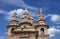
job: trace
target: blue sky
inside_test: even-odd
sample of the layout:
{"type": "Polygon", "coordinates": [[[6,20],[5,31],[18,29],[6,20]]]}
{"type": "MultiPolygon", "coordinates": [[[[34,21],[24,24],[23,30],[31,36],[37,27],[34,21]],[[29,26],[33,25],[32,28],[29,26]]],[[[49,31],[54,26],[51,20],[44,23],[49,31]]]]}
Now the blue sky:
{"type": "Polygon", "coordinates": [[[59,38],[60,34],[60,0],[0,0],[0,39],[5,39],[6,38],[7,30],[6,26],[8,25],[11,19],[11,17],[14,11],[15,8],[17,11],[19,21],[21,21],[21,19],[20,19],[22,15],[25,8],[27,7],[28,8],[28,12],[31,12],[33,15],[34,20],[37,21],[38,20],[38,16],[40,12],[40,8],[44,9],[43,10],[43,13],[45,17],[46,22],[49,26],[50,27],[49,30],[49,36],[50,34],[49,39],[59,39],[60,37],[59,38]]]}

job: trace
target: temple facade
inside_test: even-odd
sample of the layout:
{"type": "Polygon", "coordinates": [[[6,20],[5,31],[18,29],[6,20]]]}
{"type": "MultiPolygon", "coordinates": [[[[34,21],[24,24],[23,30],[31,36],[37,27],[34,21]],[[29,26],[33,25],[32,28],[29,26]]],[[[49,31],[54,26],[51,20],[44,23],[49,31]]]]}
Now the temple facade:
{"type": "Polygon", "coordinates": [[[25,9],[25,11],[21,19],[22,19],[20,23],[19,24],[18,17],[16,11],[14,13],[11,19],[10,23],[7,27],[8,30],[7,39],[48,39],[49,35],[48,34],[48,29],[49,27],[46,23],[46,19],[45,21],[44,16],[42,10],[43,9],[40,9],[40,13],[37,20],[38,20],[37,25],[34,21],[32,15],[32,13],[28,14],[27,9],[25,9]]]}

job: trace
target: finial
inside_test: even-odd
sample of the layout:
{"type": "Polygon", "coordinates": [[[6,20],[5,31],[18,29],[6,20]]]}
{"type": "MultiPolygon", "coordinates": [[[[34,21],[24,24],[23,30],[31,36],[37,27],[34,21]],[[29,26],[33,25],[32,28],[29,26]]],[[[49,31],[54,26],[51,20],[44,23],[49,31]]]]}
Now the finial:
{"type": "Polygon", "coordinates": [[[16,10],[15,8],[14,11],[13,15],[17,15],[16,10]]]}
{"type": "Polygon", "coordinates": [[[40,12],[42,12],[42,8],[40,8],[40,12]]]}
{"type": "Polygon", "coordinates": [[[25,12],[28,12],[27,8],[25,8],[25,12]]]}
{"type": "Polygon", "coordinates": [[[27,10],[27,8],[24,9],[27,10]]]}
{"type": "Polygon", "coordinates": [[[32,13],[30,9],[30,16],[32,16],[32,13]]]}
{"type": "Polygon", "coordinates": [[[43,16],[43,11],[41,7],[40,9],[40,15],[39,16],[43,17],[44,15],[43,16]]]}
{"type": "Polygon", "coordinates": [[[16,9],[14,9],[14,12],[16,12],[16,9]]]}

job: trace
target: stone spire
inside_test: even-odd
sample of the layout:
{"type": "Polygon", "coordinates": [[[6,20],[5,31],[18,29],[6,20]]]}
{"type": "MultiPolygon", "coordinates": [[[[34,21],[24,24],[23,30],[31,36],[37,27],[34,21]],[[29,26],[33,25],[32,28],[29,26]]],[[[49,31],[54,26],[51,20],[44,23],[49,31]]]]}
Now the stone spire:
{"type": "Polygon", "coordinates": [[[27,22],[29,21],[30,16],[28,15],[28,11],[26,7],[24,13],[22,17],[22,22],[27,22]],[[27,20],[28,20],[28,21],[27,21],[27,20]]]}
{"type": "Polygon", "coordinates": [[[24,15],[28,15],[28,10],[29,9],[25,8],[24,13],[24,15]]]}
{"type": "Polygon", "coordinates": [[[38,20],[38,24],[42,25],[46,25],[46,23],[44,17],[42,8],[40,8],[40,14],[38,20]]]}
{"type": "Polygon", "coordinates": [[[44,16],[42,11],[43,11],[41,7],[40,10],[39,20],[44,20],[44,16]]]}
{"type": "Polygon", "coordinates": [[[32,14],[30,11],[30,19],[33,19],[32,14]]]}
{"type": "Polygon", "coordinates": [[[42,12],[42,8],[40,8],[40,14],[42,12]]]}
{"type": "Polygon", "coordinates": [[[28,10],[26,7],[24,12],[26,12],[27,14],[28,10]]]}
{"type": "Polygon", "coordinates": [[[33,21],[32,21],[32,17],[28,14],[28,11],[27,8],[25,9],[23,16],[22,16],[22,22],[19,25],[22,28],[26,27],[26,28],[31,28],[33,21]],[[24,25],[24,26],[23,25],[24,25]],[[23,27],[22,27],[23,26],[23,27]]]}
{"type": "Polygon", "coordinates": [[[33,23],[33,17],[31,11],[30,13],[30,23],[34,24],[33,23]]]}
{"type": "Polygon", "coordinates": [[[18,25],[18,17],[16,11],[17,10],[15,10],[12,17],[11,21],[9,25],[18,25]]]}

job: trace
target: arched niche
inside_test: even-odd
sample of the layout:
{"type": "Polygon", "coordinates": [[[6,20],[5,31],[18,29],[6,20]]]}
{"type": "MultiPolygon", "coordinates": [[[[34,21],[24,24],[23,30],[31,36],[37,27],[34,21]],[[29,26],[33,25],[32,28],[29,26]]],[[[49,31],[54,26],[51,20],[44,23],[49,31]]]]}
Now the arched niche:
{"type": "Polygon", "coordinates": [[[13,29],[12,27],[11,32],[14,31],[14,27],[13,29]]]}
{"type": "Polygon", "coordinates": [[[40,30],[42,36],[44,33],[44,28],[42,28],[40,30]]]}

